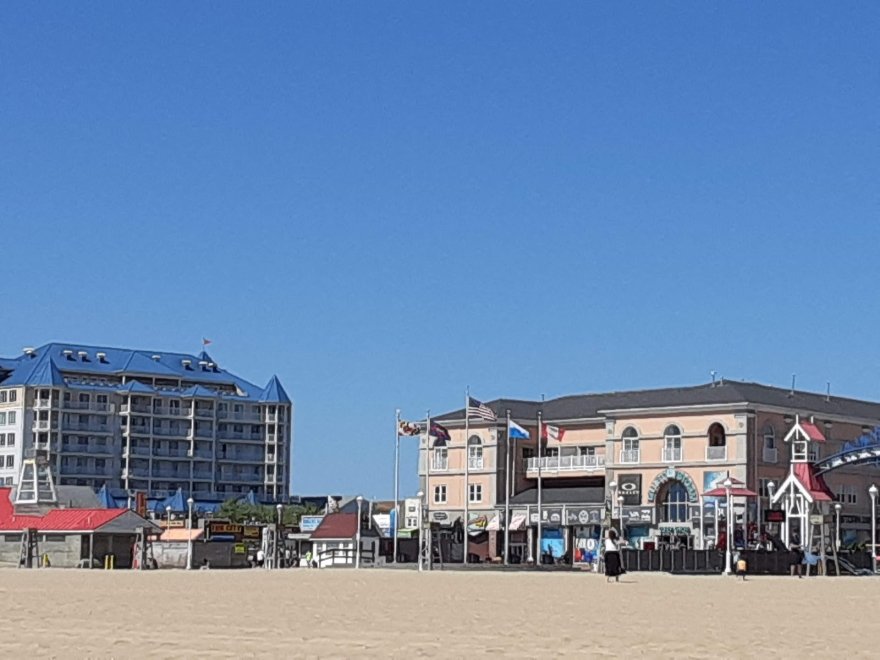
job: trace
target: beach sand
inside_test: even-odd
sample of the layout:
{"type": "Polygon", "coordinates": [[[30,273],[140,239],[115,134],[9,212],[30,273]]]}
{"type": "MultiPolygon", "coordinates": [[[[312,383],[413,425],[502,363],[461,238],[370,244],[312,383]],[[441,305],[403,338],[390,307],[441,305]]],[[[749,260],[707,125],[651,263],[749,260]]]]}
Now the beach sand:
{"type": "Polygon", "coordinates": [[[797,578],[756,577],[745,583],[724,577],[677,577],[660,574],[627,574],[621,584],[606,584],[603,577],[587,574],[460,571],[363,570],[207,571],[116,572],[52,570],[0,570],[0,595],[5,606],[1,657],[116,658],[157,657],[468,657],[501,654],[508,657],[687,657],[712,658],[877,657],[880,629],[871,613],[880,603],[880,580],[868,578],[797,578]]]}

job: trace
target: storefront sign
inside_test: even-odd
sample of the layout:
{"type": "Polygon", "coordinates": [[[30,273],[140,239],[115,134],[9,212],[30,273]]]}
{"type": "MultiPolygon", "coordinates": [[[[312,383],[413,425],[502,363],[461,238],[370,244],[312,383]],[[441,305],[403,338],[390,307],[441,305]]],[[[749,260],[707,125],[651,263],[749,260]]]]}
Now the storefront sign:
{"type": "Polygon", "coordinates": [[[686,536],[692,534],[692,528],[689,526],[680,526],[661,526],[658,530],[658,535],[663,536],[686,536]]]}
{"type": "Polygon", "coordinates": [[[323,520],[324,516],[320,515],[316,515],[312,516],[302,516],[300,519],[300,531],[304,533],[310,533],[315,531],[323,520]]]}
{"type": "Polygon", "coordinates": [[[629,508],[625,508],[623,514],[627,525],[652,524],[654,519],[654,507],[631,507],[629,508]]]}
{"type": "MultiPolygon", "coordinates": [[[[541,517],[542,525],[558,526],[563,524],[563,509],[559,507],[541,507],[541,517]]],[[[537,524],[538,520],[538,511],[532,511],[529,518],[531,524],[537,524]]]]}
{"type": "MultiPolygon", "coordinates": [[[[716,508],[714,503],[705,503],[703,507],[703,519],[704,523],[713,523],[716,515],[716,508]]],[[[700,518],[700,507],[699,505],[691,507],[691,519],[693,523],[699,524],[700,518]]]]}
{"type": "Polygon", "coordinates": [[[240,542],[244,540],[260,540],[262,527],[255,525],[246,525],[224,522],[209,521],[206,528],[206,535],[209,540],[233,541],[240,542]]]}
{"type": "Polygon", "coordinates": [[[658,492],[667,482],[674,481],[679,481],[684,487],[688,495],[688,502],[697,502],[698,498],[697,488],[689,475],[682,471],[669,468],[655,478],[648,489],[647,498],[647,502],[654,503],[658,492]]]}
{"type": "Polygon", "coordinates": [[[785,521],[785,515],[784,511],[780,510],[764,510],[764,521],[768,523],[781,523],[785,521]]]}
{"type": "Polygon", "coordinates": [[[637,506],[642,503],[641,490],[641,484],[642,474],[621,474],[619,478],[618,486],[620,493],[623,497],[623,505],[633,505],[637,506]]]}
{"type": "Polygon", "coordinates": [[[600,505],[591,507],[566,507],[566,526],[580,526],[597,524],[601,524],[604,512],[604,508],[600,505]]]}
{"type": "Polygon", "coordinates": [[[449,516],[447,512],[441,511],[437,511],[431,513],[431,519],[436,522],[443,522],[448,520],[449,516]]]}

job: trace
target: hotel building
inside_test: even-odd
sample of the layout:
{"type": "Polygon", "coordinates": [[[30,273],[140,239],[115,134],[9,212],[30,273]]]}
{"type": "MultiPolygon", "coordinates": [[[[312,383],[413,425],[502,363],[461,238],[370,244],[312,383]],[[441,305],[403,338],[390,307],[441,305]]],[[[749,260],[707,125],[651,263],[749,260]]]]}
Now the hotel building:
{"type": "Polygon", "coordinates": [[[128,495],[141,492],[152,498],[163,497],[180,489],[200,502],[225,499],[251,493],[266,501],[287,497],[289,488],[293,404],[275,375],[262,388],[221,368],[205,351],[197,355],[52,343],[38,348],[26,348],[20,357],[0,360],[0,485],[15,485],[23,457],[40,456],[48,460],[57,483],[98,487],[104,485],[128,495]]]}
{"type": "MultiPolygon", "coordinates": [[[[810,444],[811,459],[820,469],[822,460],[854,446],[880,447],[880,404],[871,402],[741,382],[722,381],[700,386],[568,396],[543,402],[499,399],[486,404],[497,414],[497,422],[470,419],[467,439],[463,409],[434,418],[451,432],[449,442],[421,439],[419,470],[430,522],[461,537],[466,506],[468,510],[469,552],[472,562],[502,555],[506,483],[510,483],[510,531],[512,561],[535,556],[534,536],[537,525],[537,477],[541,467],[543,545],[576,561],[595,546],[601,524],[623,524],[627,540],[636,547],[650,548],[665,544],[692,546],[716,538],[715,505],[700,496],[730,475],[761,495],[759,500],[736,506],[737,524],[756,530],[765,528],[771,483],[779,486],[789,473],[790,449],[782,441],[797,418],[812,419],[826,441],[810,444]],[[506,414],[530,432],[529,440],[510,441],[510,480],[507,474],[506,414]],[[536,440],[539,413],[543,422],[565,431],[560,440],[547,440],[539,461],[536,440]]],[[[871,504],[867,488],[880,477],[877,464],[864,464],[845,466],[826,472],[825,479],[840,507],[843,543],[869,536],[871,504]]]]}

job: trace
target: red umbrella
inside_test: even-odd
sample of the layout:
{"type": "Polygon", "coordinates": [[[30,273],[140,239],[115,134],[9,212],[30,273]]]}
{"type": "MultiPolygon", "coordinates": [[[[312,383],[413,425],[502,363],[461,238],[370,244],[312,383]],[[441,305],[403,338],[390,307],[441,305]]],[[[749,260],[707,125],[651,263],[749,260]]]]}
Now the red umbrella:
{"type": "MultiPolygon", "coordinates": [[[[731,478],[732,485],[729,491],[731,497],[758,497],[758,494],[747,488],[743,482],[731,478]]],[[[728,493],[728,489],[716,485],[716,487],[702,494],[707,497],[726,497],[728,493]]]]}

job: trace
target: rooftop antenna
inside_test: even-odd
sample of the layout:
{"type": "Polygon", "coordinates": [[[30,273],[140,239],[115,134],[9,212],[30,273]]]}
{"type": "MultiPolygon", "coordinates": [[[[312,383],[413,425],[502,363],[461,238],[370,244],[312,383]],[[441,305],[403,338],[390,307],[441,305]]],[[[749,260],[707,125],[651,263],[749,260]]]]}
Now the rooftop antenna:
{"type": "Polygon", "coordinates": [[[791,389],[789,395],[791,397],[793,397],[795,393],[796,375],[797,374],[792,374],[792,380],[791,389]]]}
{"type": "Polygon", "coordinates": [[[830,381],[826,381],[826,402],[830,402],[830,389],[831,385],[830,381]]]}
{"type": "Polygon", "coordinates": [[[716,374],[717,372],[715,370],[711,370],[710,373],[712,380],[712,387],[716,387],[716,374]]]}

